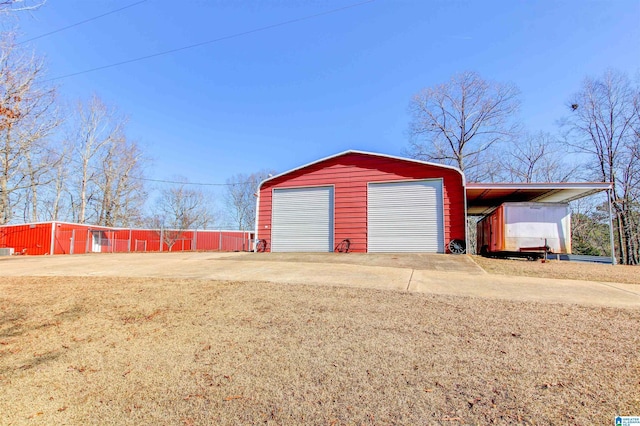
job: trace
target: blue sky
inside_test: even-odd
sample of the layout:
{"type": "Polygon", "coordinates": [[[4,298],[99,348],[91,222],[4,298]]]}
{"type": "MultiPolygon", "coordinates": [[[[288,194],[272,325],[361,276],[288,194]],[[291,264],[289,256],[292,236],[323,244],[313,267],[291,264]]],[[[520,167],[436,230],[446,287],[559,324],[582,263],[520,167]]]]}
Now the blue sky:
{"type": "MultiPolygon", "coordinates": [[[[62,99],[69,102],[90,97],[94,93],[129,116],[128,135],[139,141],[153,161],[147,177],[163,180],[179,174],[195,182],[221,183],[235,173],[248,173],[267,168],[281,172],[350,148],[401,156],[407,144],[408,106],[411,96],[423,88],[446,81],[452,74],[466,70],[478,71],[485,79],[515,83],[522,91],[522,107],[519,118],[528,130],[556,132],[556,121],[567,113],[566,102],[587,75],[597,76],[610,67],[635,75],[640,69],[640,0],[574,1],[460,1],[377,0],[347,10],[131,64],[56,80],[62,99]]],[[[47,59],[51,78],[234,34],[346,6],[358,0],[276,0],[268,1],[210,0],[148,0],[134,7],[28,43],[47,59]]],[[[44,7],[30,15],[22,14],[19,23],[24,40],[136,2],[131,0],[48,0],[44,7]]]]}

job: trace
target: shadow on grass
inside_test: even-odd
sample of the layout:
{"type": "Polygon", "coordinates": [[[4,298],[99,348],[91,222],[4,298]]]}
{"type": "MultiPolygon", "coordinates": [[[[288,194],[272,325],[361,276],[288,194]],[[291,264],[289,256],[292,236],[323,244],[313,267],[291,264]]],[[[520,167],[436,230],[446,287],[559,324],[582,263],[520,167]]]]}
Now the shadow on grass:
{"type": "Polygon", "coordinates": [[[29,336],[42,337],[49,329],[59,327],[66,323],[74,322],[80,320],[85,316],[86,312],[81,305],[74,305],[56,314],[48,313],[47,317],[33,318],[33,314],[29,315],[27,307],[14,304],[11,310],[0,313],[0,358],[3,362],[0,368],[0,379],[6,379],[12,377],[24,370],[29,370],[38,366],[56,361],[63,354],[62,350],[48,350],[44,348],[40,348],[41,353],[35,352],[25,356],[25,345],[29,346],[29,336]]]}
{"type": "Polygon", "coordinates": [[[27,360],[19,365],[11,365],[4,367],[0,368],[0,379],[7,379],[17,374],[22,371],[31,369],[44,364],[54,362],[62,355],[62,351],[58,350],[56,351],[52,351],[42,354],[34,354],[33,358],[27,360]]]}
{"type": "Polygon", "coordinates": [[[27,311],[18,306],[13,305],[11,310],[0,313],[0,339],[13,337],[21,335],[25,332],[24,322],[27,317],[27,311]]]}

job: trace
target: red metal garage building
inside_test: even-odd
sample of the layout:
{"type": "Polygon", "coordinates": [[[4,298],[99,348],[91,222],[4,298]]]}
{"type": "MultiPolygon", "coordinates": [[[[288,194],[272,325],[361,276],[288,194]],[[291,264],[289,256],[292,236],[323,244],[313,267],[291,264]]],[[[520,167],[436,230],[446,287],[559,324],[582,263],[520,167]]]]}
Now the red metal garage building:
{"type": "Polygon", "coordinates": [[[252,249],[253,232],[224,230],[170,230],[117,228],[61,222],[56,221],[15,225],[0,226],[0,249],[11,249],[15,254],[36,255],[99,253],[152,252],[191,251],[247,251],[252,249]]]}
{"type": "Polygon", "coordinates": [[[465,216],[465,180],[461,171],[453,167],[391,156],[358,151],[348,151],[314,162],[265,180],[260,186],[257,204],[256,239],[265,240],[267,251],[280,252],[331,252],[342,242],[348,238],[352,252],[428,252],[445,253],[450,240],[466,240],[465,216]]]}

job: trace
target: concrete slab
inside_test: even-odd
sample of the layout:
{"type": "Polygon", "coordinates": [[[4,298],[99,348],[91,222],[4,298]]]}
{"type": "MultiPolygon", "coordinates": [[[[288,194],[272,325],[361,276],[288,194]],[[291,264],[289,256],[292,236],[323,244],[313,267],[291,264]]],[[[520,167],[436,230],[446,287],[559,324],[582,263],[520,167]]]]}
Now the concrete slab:
{"type": "Polygon", "coordinates": [[[495,275],[471,276],[454,272],[445,274],[426,271],[415,271],[408,291],[427,293],[501,299],[507,300],[545,302],[556,303],[566,303],[595,306],[610,306],[636,308],[640,308],[640,286],[625,284],[600,283],[588,281],[495,275]]]}
{"type": "Polygon", "coordinates": [[[11,262],[3,262],[0,267],[3,276],[100,276],[186,278],[243,281],[262,281],[295,284],[335,285],[399,290],[406,290],[413,270],[409,269],[375,266],[365,266],[354,264],[331,263],[251,260],[242,258],[247,257],[247,253],[159,253],[149,254],[132,253],[128,254],[105,254],[26,257],[14,257],[11,262]]]}
{"type": "Polygon", "coordinates": [[[380,266],[398,268],[404,268],[420,270],[453,271],[465,272],[471,274],[485,274],[484,270],[480,267],[468,256],[463,256],[423,253],[395,253],[391,254],[383,253],[248,253],[244,256],[233,259],[235,260],[271,262],[275,261],[282,262],[294,262],[342,264],[351,264],[365,266],[380,266]]]}
{"type": "Polygon", "coordinates": [[[132,253],[128,254],[107,254],[24,257],[16,256],[0,261],[0,276],[104,276],[182,278],[241,281],[263,281],[287,284],[331,285],[487,298],[628,308],[640,308],[640,286],[625,284],[496,275],[487,274],[466,256],[452,256],[436,255],[432,258],[427,256],[377,255],[373,256],[313,255],[265,256],[265,254],[225,253],[132,253]],[[432,269],[425,269],[428,264],[432,269]]]}
{"type": "Polygon", "coordinates": [[[203,278],[221,280],[258,281],[293,284],[305,284],[343,286],[397,290],[407,290],[412,270],[396,268],[339,264],[306,263],[302,262],[294,264],[290,262],[268,262],[228,261],[223,264],[218,264],[214,270],[210,270],[203,278]]]}

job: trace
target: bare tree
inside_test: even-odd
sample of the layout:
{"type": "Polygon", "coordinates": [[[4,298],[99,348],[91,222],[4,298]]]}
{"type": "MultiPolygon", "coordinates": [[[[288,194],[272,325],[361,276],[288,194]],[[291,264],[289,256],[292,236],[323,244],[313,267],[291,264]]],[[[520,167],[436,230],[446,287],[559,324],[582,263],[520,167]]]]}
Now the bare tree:
{"type": "Polygon", "coordinates": [[[15,12],[22,11],[32,11],[38,9],[46,3],[46,0],[35,1],[23,0],[0,0],[0,14],[5,13],[15,12]]]}
{"type": "Polygon", "coordinates": [[[78,103],[69,140],[73,147],[73,160],[79,164],[78,171],[71,176],[75,183],[75,188],[71,190],[74,219],[80,223],[84,223],[88,220],[98,220],[97,213],[89,216],[88,207],[90,203],[100,203],[101,197],[98,186],[103,160],[109,150],[109,146],[116,143],[121,138],[125,120],[119,116],[115,110],[105,105],[95,94],[87,103],[78,103]]]}
{"type": "Polygon", "coordinates": [[[31,198],[36,200],[33,215],[37,217],[37,187],[41,184],[40,179],[46,166],[47,156],[42,154],[46,139],[59,124],[54,108],[55,89],[37,82],[44,74],[43,61],[32,54],[17,48],[13,35],[4,33],[0,37],[0,224],[9,223],[14,213],[14,209],[19,199],[28,196],[23,192],[31,189],[31,198]]]}
{"type": "Polygon", "coordinates": [[[256,192],[261,181],[267,178],[276,172],[265,170],[249,174],[237,174],[226,180],[227,187],[226,188],[225,199],[228,215],[232,218],[234,225],[240,230],[250,230],[255,227],[256,207],[256,192]]]}
{"type": "Polygon", "coordinates": [[[517,127],[512,120],[519,107],[519,91],[515,86],[486,81],[481,76],[474,72],[467,71],[453,76],[448,82],[428,88],[415,95],[410,104],[412,119],[410,126],[410,142],[407,155],[419,159],[439,162],[455,166],[465,172],[470,180],[480,180],[480,155],[500,142],[511,140],[516,133],[517,127]]]}
{"type": "Polygon", "coordinates": [[[511,144],[500,160],[501,168],[506,175],[504,179],[513,182],[565,182],[574,177],[578,166],[569,164],[563,160],[567,155],[562,153],[559,142],[549,133],[540,132],[534,135],[525,135],[516,143],[511,144]]]}
{"type": "Polygon", "coordinates": [[[55,160],[51,162],[51,167],[49,171],[50,181],[44,187],[44,193],[42,199],[42,209],[47,219],[55,221],[60,220],[64,218],[71,217],[71,208],[65,201],[64,195],[68,189],[67,186],[71,169],[70,164],[72,151],[73,147],[67,144],[63,141],[56,146],[50,153],[55,160]]]}
{"type": "Polygon", "coordinates": [[[640,170],[637,154],[639,139],[638,135],[640,123],[637,110],[640,94],[638,88],[632,86],[627,76],[619,72],[611,70],[598,79],[588,78],[584,80],[581,90],[574,95],[569,104],[571,113],[564,123],[567,133],[567,140],[575,149],[588,155],[593,178],[603,182],[611,182],[613,187],[609,197],[615,213],[617,240],[621,262],[627,264],[639,264],[640,258],[638,241],[637,206],[633,198],[637,196],[637,181],[640,170]]]}
{"type": "Polygon", "coordinates": [[[151,226],[162,229],[164,243],[171,249],[187,229],[205,229],[214,222],[214,217],[208,196],[201,190],[190,187],[186,178],[175,178],[182,184],[172,184],[161,189],[155,205],[156,214],[151,219],[151,226]]]}
{"type": "Polygon", "coordinates": [[[56,170],[61,167],[64,158],[51,148],[47,145],[42,147],[36,146],[25,155],[26,171],[29,187],[25,194],[25,198],[24,221],[35,221],[49,219],[48,215],[42,216],[40,209],[44,206],[40,197],[47,187],[56,180],[56,170]]]}
{"type": "Polygon", "coordinates": [[[571,223],[572,251],[577,254],[602,256],[610,253],[610,242],[608,220],[608,205],[605,198],[600,197],[584,198],[571,202],[571,223]]]}
{"type": "Polygon", "coordinates": [[[113,139],[104,151],[100,173],[96,179],[96,183],[99,190],[100,202],[96,203],[97,213],[97,223],[106,226],[131,226],[142,223],[142,208],[146,198],[146,192],[144,188],[143,173],[143,166],[145,159],[142,152],[137,143],[127,140],[125,136],[121,135],[113,139]]]}
{"type": "MultiPolygon", "coordinates": [[[[96,94],[86,103],[79,102],[69,123],[65,144],[70,147],[70,160],[73,164],[73,170],[67,174],[69,183],[65,189],[69,195],[72,220],[82,223],[93,223],[106,226],[128,226],[140,224],[142,220],[142,208],[147,196],[144,184],[144,168],[147,161],[137,143],[128,139],[125,132],[127,119],[114,108],[107,105],[96,94]]],[[[58,170],[58,177],[66,172],[58,170]]]]}

